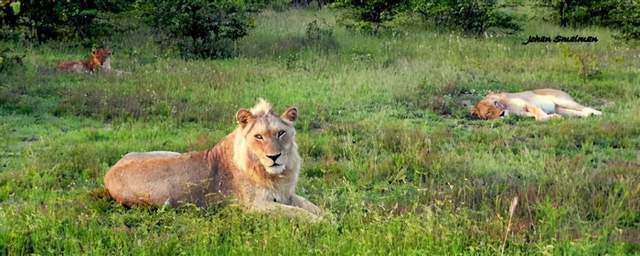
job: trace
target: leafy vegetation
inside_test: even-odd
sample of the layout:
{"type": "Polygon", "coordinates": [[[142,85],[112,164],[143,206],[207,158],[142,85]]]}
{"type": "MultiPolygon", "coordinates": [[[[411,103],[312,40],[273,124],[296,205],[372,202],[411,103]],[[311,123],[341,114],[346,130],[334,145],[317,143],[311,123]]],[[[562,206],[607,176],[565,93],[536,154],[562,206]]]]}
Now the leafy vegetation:
{"type": "Polygon", "coordinates": [[[448,0],[409,0],[387,1],[374,1],[344,0],[335,2],[334,7],[345,10],[341,21],[347,28],[377,33],[381,27],[386,27],[399,17],[414,16],[419,16],[425,21],[436,26],[453,30],[459,30],[469,35],[480,35],[492,27],[503,28],[514,31],[519,29],[512,16],[500,10],[496,0],[472,1],[448,0]]]}
{"type": "MultiPolygon", "coordinates": [[[[13,49],[5,54],[21,58],[20,72],[0,72],[0,254],[84,254],[291,255],[328,254],[351,255],[406,254],[449,255],[488,255],[505,254],[632,255],[640,252],[640,86],[638,46],[613,39],[615,32],[603,27],[571,28],[532,19],[526,21],[520,34],[486,38],[462,37],[455,33],[403,27],[394,36],[354,33],[336,24],[336,12],[325,9],[291,9],[256,13],[255,27],[234,43],[236,58],[195,60],[186,59],[153,43],[154,31],[143,26],[112,37],[113,67],[132,73],[123,75],[100,73],[91,75],[59,73],[52,68],[60,61],[85,57],[88,49],[53,41],[27,47],[14,42],[0,41],[0,49],[13,49]],[[271,100],[278,112],[293,104],[300,109],[297,138],[303,163],[298,192],[334,215],[335,223],[311,224],[276,216],[245,213],[235,207],[197,209],[191,206],[157,209],[123,208],[104,196],[101,177],[122,155],[132,151],[170,150],[182,152],[208,149],[234,128],[233,114],[240,108],[252,106],[258,96],[271,100]],[[474,102],[490,91],[516,91],[544,87],[558,88],[568,92],[580,102],[603,111],[604,116],[583,119],[569,118],[541,123],[525,118],[511,117],[494,121],[471,120],[464,102],[474,102]],[[598,36],[599,42],[590,44],[521,44],[529,34],[584,34],[598,36]],[[511,218],[509,208],[514,197],[520,198],[511,218]]],[[[530,8],[515,9],[528,14],[530,8]]]]}
{"type": "Polygon", "coordinates": [[[17,68],[23,65],[23,60],[24,56],[20,56],[15,53],[15,50],[7,47],[8,48],[0,48],[0,72],[11,72],[15,70],[17,68]]]}
{"type": "Polygon", "coordinates": [[[104,36],[106,31],[102,29],[103,24],[98,21],[100,16],[110,12],[119,12],[127,9],[134,2],[130,0],[68,1],[22,1],[6,0],[0,2],[0,4],[3,8],[3,15],[0,15],[0,23],[5,31],[2,33],[4,37],[31,40],[42,42],[53,39],[58,40],[81,40],[104,36]]]}
{"type": "Polygon", "coordinates": [[[415,0],[413,9],[427,20],[432,22],[438,26],[447,27],[454,30],[461,30],[466,34],[479,35],[492,28],[504,28],[512,31],[516,31],[521,27],[514,21],[513,17],[500,10],[496,0],[473,1],[457,0],[440,0],[436,1],[426,0],[415,0]]]}
{"type": "Polygon", "coordinates": [[[380,28],[386,22],[393,20],[397,14],[407,7],[407,0],[394,0],[390,1],[382,0],[365,1],[359,0],[339,0],[335,2],[334,7],[344,9],[345,11],[342,22],[347,28],[352,29],[377,33],[380,28]]]}
{"type": "Polygon", "coordinates": [[[543,5],[548,7],[553,10],[552,17],[563,26],[572,26],[601,25],[606,26],[620,30],[623,38],[630,39],[640,39],[640,2],[632,0],[606,0],[602,1],[596,0],[579,1],[561,0],[539,0],[543,5]]]}
{"type": "Polygon", "coordinates": [[[233,45],[236,40],[246,35],[251,24],[250,19],[246,12],[245,6],[235,1],[183,0],[170,2],[161,0],[149,1],[148,12],[156,28],[168,34],[169,38],[175,41],[183,56],[188,57],[230,57],[233,53],[233,45]]]}

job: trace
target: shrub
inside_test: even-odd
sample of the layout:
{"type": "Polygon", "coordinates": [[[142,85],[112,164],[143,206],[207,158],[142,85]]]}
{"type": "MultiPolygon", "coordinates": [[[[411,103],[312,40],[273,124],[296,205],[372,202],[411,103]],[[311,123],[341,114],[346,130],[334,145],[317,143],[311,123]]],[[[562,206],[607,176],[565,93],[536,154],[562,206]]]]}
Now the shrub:
{"type": "Polygon", "coordinates": [[[519,30],[519,26],[514,22],[513,18],[500,10],[495,0],[472,1],[462,0],[415,0],[412,5],[415,12],[419,13],[426,20],[434,23],[439,26],[447,27],[456,30],[462,30],[465,34],[477,35],[481,34],[493,27],[498,28],[504,28],[513,31],[519,30]]]}
{"type": "Polygon", "coordinates": [[[630,39],[640,39],[640,2],[633,0],[585,0],[581,1],[563,0],[539,0],[542,6],[552,9],[552,19],[562,26],[573,26],[571,27],[594,25],[599,25],[617,29],[621,32],[623,38],[630,39]]]}
{"type": "Polygon", "coordinates": [[[5,0],[0,0],[0,21],[2,25],[4,25],[10,21],[11,21],[15,20],[15,16],[17,16],[20,12],[21,7],[21,3],[19,1],[13,2],[15,1],[5,0]]]}
{"type": "Polygon", "coordinates": [[[100,12],[105,11],[122,11],[132,4],[134,0],[100,0],[96,1],[82,0],[56,1],[28,1],[0,0],[0,5],[3,10],[0,16],[0,23],[3,28],[2,36],[6,37],[21,38],[43,42],[51,39],[74,40],[81,38],[92,38],[105,34],[98,32],[94,25],[94,21],[100,12]]]}
{"type": "Polygon", "coordinates": [[[542,5],[553,10],[551,17],[562,26],[594,25],[597,24],[606,24],[611,22],[610,13],[614,9],[617,4],[618,0],[584,0],[580,1],[566,0],[539,0],[542,5]]]}
{"type": "Polygon", "coordinates": [[[345,14],[342,18],[342,23],[348,27],[376,32],[387,23],[391,21],[401,14],[418,14],[423,17],[426,21],[431,22],[438,26],[456,30],[461,30],[468,34],[478,35],[490,28],[505,28],[511,31],[519,30],[519,26],[514,21],[512,17],[499,10],[496,0],[466,1],[468,0],[400,0],[388,1],[376,0],[372,1],[352,0],[341,0],[335,2],[334,6],[346,10],[345,14]]]}
{"type": "Polygon", "coordinates": [[[102,11],[114,13],[117,13],[129,10],[136,1],[137,0],[96,0],[95,3],[96,9],[102,11]]]}
{"type": "Polygon", "coordinates": [[[334,3],[335,8],[343,9],[345,11],[339,21],[348,28],[356,30],[377,33],[381,27],[383,27],[385,22],[393,20],[396,15],[404,10],[407,5],[408,1],[404,0],[392,0],[388,1],[384,0],[372,0],[368,1],[358,0],[339,0],[334,3]]]}
{"type": "Polygon", "coordinates": [[[640,40],[640,1],[627,0],[620,4],[612,13],[612,24],[609,26],[619,29],[623,38],[628,39],[633,39],[640,40]]]}
{"type": "Polygon", "coordinates": [[[618,1],[616,0],[606,0],[602,1],[596,0],[570,1],[572,0],[540,0],[541,4],[546,7],[551,8],[553,12],[551,17],[557,22],[564,27],[568,26],[589,25],[610,23],[611,19],[609,14],[618,1]]]}
{"type": "Polygon", "coordinates": [[[23,61],[24,55],[19,55],[12,49],[7,47],[7,48],[0,47],[0,74],[5,73],[7,73],[13,70],[17,67],[24,66],[23,61]]]}
{"type": "Polygon", "coordinates": [[[234,41],[246,35],[248,30],[251,26],[251,20],[247,13],[247,5],[236,1],[228,0],[219,0],[215,1],[205,0],[181,0],[175,1],[151,0],[148,10],[153,25],[167,36],[172,38],[184,57],[197,57],[212,58],[227,57],[233,54],[234,41]]]}
{"type": "Polygon", "coordinates": [[[244,0],[243,4],[246,5],[248,10],[253,12],[257,12],[264,9],[268,9],[276,11],[284,11],[288,9],[292,4],[292,1],[288,0],[244,0]]]}
{"type": "Polygon", "coordinates": [[[324,21],[314,20],[306,24],[305,37],[305,44],[315,46],[322,50],[326,50],[335,49],[338,47],[338,43],[335,38],[333,31],[324,21]]]}
{"type": "Polygon", "coordinates": [[[321,7],[332,3],[336,1],[333,0],[293,0],[289,1],[293,6],[300,7],[305,7],[314,6],[321,7]]]}

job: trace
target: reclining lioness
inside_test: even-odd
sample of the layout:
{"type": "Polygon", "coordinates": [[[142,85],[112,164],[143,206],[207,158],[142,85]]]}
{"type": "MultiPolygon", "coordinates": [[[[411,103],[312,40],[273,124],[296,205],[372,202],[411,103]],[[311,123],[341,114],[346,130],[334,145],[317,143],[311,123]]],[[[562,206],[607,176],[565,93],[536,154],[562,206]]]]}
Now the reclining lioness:
{"type": "Polygon", "coordinates": [[[299,115],[296,107],[290,107],[280,116],[275,115],[269,103],[261,99],[251,110],[241,109],[236,114],[237,128],[211,149],[201,152],[180,153],[161,151],[127,154],[108,171],[104,178],[105,187],[111,197],[120,203],[128,206],[137,205],[157,207],[167,205],[175,206],[190,203],[203,207],[217,203],[230,196],[247,209],[258,211],[280,211],[287,215],[319,220],[320,208],[295,193],[301,162],[295,138],[295,130],[293,125],[299,115]]]}
{"type": "Polygon", "coordinates": [[[533,117],[539,121],[544,121],[553,118],[558,118],[562,116],[571,116],[586,117],[592,115],[601,115],[601,112],[592,108],[583,106],[576,102],[566,93],[562,91],[554,89],[539,89],[535,90],[515,93],[502,93],[490,94],[484,97],[471,111],[472,115],[481,119],[494,119],[512,114],[529,117],[533,117]]]}

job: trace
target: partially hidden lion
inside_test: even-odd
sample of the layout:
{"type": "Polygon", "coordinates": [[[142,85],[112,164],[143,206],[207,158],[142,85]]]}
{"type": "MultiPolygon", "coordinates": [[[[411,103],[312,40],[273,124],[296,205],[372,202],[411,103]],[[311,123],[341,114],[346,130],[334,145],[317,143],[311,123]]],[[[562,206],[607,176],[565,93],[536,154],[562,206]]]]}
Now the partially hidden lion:
{"type": "Polygon", "coordinates": [[[589,107],[586,107],[576,102],[571,96],[564,92],[559,90],[546,88],[514,93],[493,93],[486,96],[478,102],[476,106],[472,108],[471,113],[474,116],[481,119],[495,119],[512,114],[527,117],[533,117],[538,121],[544,121],[553,118],[559,118],[562,116],[569,116],[586,117],[592,115],[602,115],[602,112],[589,107]]]}
{"type": "Polygon", "coordinates": [[[241,109],[236,113],[237,128],[211,149],[200,152],[181,153],[161,151],[125,154],[104,176],[104,185],[110,196],[121,204],[129,206],[133,205],[159,207],[167,205],[173,206],[192,204],[202,207],[218,203],[227,198],[231,198],[248,210],[267,212],[278,211],[290,216],[298,216],[316,221],[322,219],[320,209],[308,200],[296,194],[295,190],[301,166],[301,160],[295,140],[296,132],[293,125],[298,117],[298,110],[294,107],[290,107],[279,116],[274,113],[269,103],[261,99],[251,110],[241,109]]]}
{"type": "Polygon", "coordinates": [[[91,73],[95,72],[101,68],[103,64],[107,61],[111,53],[108,49],[101,48],[99,49],[92,49],[91,53],[87,60],[71,61],[67,61],[57,64],[57,71],[67,72],[86,73],[91,73]]]}

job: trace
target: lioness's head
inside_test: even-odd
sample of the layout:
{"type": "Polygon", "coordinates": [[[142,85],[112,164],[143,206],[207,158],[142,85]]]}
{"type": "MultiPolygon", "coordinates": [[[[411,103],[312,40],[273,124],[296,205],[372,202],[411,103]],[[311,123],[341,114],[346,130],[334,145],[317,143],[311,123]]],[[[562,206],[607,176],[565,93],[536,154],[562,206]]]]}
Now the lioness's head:
{"type": "Polygon", "coordinates": [[[501,102],[499,96],[494,94],[490,94],[478,102],[476,106],[472,109],[471,113],[474,117],[487,120],[492,119],[496,119],[505,116],[507,113],[506,109],[506,105],[501,102]]]}
{"type": "MultiPolygon", "coordinates": [[[[295,130],[293,126],[297,118],[298,114],[296,107],[290,107],[279,116],[274,113],[270,104],[262,99],[251,110],[241,109],[237,112],[236,117],[239,131],[235,136],[241,136],[242,140],[236,140],[236,150],[246,150],[247,157],[234,156],[250,163],[241,163],[245,167],[255,161],[264,167],[267,173],[275,175],[281,173],[286,169],[287,165],[292,163],[294,157],[297,157],[297,147],[295,143],[295,130]]],[[[242,154],[245,152],[238,152],[235,154],[242,154]]]]}

